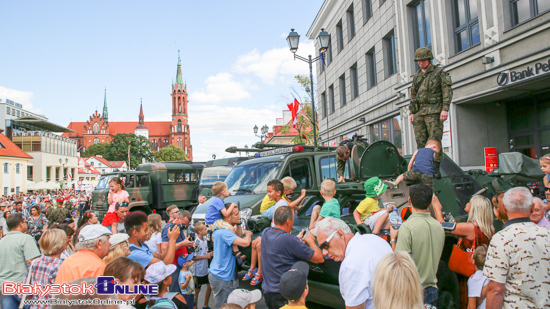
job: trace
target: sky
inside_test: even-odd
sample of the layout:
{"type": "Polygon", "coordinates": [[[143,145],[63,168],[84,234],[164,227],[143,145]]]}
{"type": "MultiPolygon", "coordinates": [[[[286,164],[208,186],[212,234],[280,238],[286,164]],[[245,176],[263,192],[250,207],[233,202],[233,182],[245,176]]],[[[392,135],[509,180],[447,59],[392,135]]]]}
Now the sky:
{"type": "Polygon", "coordinates": [[[295,83],[292,77],[297,74],[309,74],[308,63],[293,59],[285,38],[293,27],[301,36],[298,54],[304,56],[314,54],[313,41],[307,39],[306,34],[322,4],[323,0],[277,1],[240,0],[236,1],[99,1],[54,1],[1,0],[2,19],[0,26],[0,100],[8,99],[23,104],[23,108],[47,116],[51,122],[66,126],[72,121],[87,121],[96,109],[101,113],[106,88],[109,117],[109,121],[137,121],[141,99],[146,121],[171,121],[171,85],[176,76],[178,49],[181,58],[183,79],[187,82],[189,121],[194,161],[208,161],[214,153],[218,158],[234,156],[223,151],[230,146],[249,146],[260,140],[253,132],[254,124],[261,128],[265,123],[271,128],[292,99],[291,88],[295,83]]]}

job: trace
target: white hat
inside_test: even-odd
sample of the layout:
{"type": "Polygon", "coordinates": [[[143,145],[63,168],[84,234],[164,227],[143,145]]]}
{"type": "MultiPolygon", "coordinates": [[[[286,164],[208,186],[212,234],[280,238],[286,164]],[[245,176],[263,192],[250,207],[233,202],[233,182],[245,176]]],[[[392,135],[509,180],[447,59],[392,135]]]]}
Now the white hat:
{"type": "Polygon", "coordinates": [[[98,238],[102,236],[109,236],[113,234],[110,230],[103,226],[98,224],[94,224],[92,225],[86,225],[80,232],[78,238],[79,241],[84,241],[98,238]]]}
{"type": "Polygon", "coordinates": [[[245,308],[248,304],[252,304],[257,302],[261,300],[262,295],[261,291],[257,289],[255,290],[250,291],[243,289],[236,289],[228,296],[227,303],[237,304],[243,308],[245,308]]]}
{"type": "Polygon", "coordinates": [[[129,239],[129,235],[125,233],[116,233],[118,234],[114,234],[110,237],[109,241],[111,245],[109,248],[109,250],[110,250],[114,249],[117,245],[128,240],[129,239]]]}

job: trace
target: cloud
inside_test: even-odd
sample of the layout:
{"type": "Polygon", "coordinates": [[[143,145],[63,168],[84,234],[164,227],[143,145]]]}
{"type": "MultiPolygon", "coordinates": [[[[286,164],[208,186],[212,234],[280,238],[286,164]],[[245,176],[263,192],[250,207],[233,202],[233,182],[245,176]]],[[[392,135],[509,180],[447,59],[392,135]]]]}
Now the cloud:
{"type": "MultiPolygon", "coordinates": [[[[209,76],[206,80],[206,89],[201,89],[190,94],[189,100],[193,102],[204,103],[216,103],[236,101],[242,100],[250,97],[250,93],[246,90],[247,86],[245,83],[235,81],[232,74],[225,72],[221,72],[214,76],[209,76]]],[[[256,89],[253,85],[248,88],[256,89]]]]}
{"type": "Polygon", "coordinates": [[[34,95],[32,92],[23,91],[7,88],[0,85],[0,98],[4,103],[6,99],[8,99],[18,103],[22,104],[24,109],[32,112],[37,114],[41,114],[43,113],[40,109],[33,106],[31,101],[34,95]]]}
{"type": "MultiPolygon", "coordinates": [[[[238,57],[237,61],[233,68],[234,71],[240,73],[253,74],[261,78],[263,82],[270,84],[274,84],[281,75],[289,75],[293,76],[299,74],[306,74],[310,71],[307,64],[299,60],[294,60],[292,53],[290,52],[288,48],[277,48],[266,51],[262,54],[256,49],[244,55],[238,57]]],[[[311,42],[302,43],[300,46],[299,53],[305,55],[310,55],[315,56],[314,49],[314,44],[312,40],[311,42]]]]}

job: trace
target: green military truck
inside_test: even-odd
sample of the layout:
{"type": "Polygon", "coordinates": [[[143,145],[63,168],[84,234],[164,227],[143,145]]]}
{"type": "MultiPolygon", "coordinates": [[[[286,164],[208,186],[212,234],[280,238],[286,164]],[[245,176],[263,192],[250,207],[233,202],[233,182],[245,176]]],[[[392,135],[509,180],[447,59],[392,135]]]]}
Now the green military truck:
{"type": "Polygon", "coordinates": [[[142,164],[137,167],[135,171],[128,171],[103,174],[93,192],[92,209],[97,212],[98,216],[101,218],[105,215],[108,209],[108,204],[109,182],[112,178],[117,177],[121,178],[129,195],[129,210],[134,211],[138,210],[143,211],[148,214],[153,213],[159,213],[166,219],[165,209],[169,206],[175,204],[181,209],[185,209],[190,210],[198,204],[199,188],[199,184],[204,164],[199,164],[187,162],[165,162],[161,163],[154,163],[142,164]]]}
{"type": "MultiPolygon", "coordinates": [[[[257,235],[264,229],[270,225],[270,221],[259,215],[260,204],[266,193],[267,181],[292,176],[298,185],[293,195],[299,195],[302,188],[307,190],[306,198],[300,204],[305,206],[297,213],[292,233],[296,234],[309,225],[313,207],[324,202],[319,190],[322,180],[329,178],[337,180],[335,151],[314,151],[308,146],[287,146],[256,153],[257,158],[242,162],[233,169],[226,179],[231,196],[224,201],[239,204],[242,214],[253,214],[246,226],[257,235]]],[[[346,221],[353,231],[363,234],[371,232],[367,225],[357,225],[353,217],[353,211],[364,198],[363,182],[370,177],[379,177],[383,180],[394,179],[406,170],[410,156],[402,157],[394,145],[386,141],[378,141],[367,147],[354,147],[345,169],[345,183],[338,183],[336,197],[341,207],[341,219],[346,221]]],[[[441,179],[434,179],[434,190],[444,208],[443,212],[451,214],[458,221],[465,221],[468,215],[464,210],[467,203],[473,195],[479,192],[490,199],[496,190],[492,185],[498,183],[499,190],[505,190],[518,184],[513,174],[502,175],[479,172],[467,173],[447,157],[441,164],[440,170],[442,175],[441,179]],[[480,178],[481,182],[475,179],[480,178]]],[[[345,308],[338,286],[338,275],[340,264],[327,258],[323,264],[310,264],[308,301],[336,308],[345,308]]],[[[457,238],[448,234],[438,276],[440,293],[440,308],[456,308],[458,301],[458,287],[453,273],[449,271],[446,265],[453,245],[457,243],[457,238]]],[[[378,201],[382,203],[393,203],[401,210],[408,206],[409,184],[402,182],[398,188],[389,188],[378,201]]],[[[193,218],[195,222],[204,220],[204,215],[211,201],[209,200],[194,211],[193,218]]],[[[242,252],[250,256],[249,248],[242,248],[242,252]]]]}

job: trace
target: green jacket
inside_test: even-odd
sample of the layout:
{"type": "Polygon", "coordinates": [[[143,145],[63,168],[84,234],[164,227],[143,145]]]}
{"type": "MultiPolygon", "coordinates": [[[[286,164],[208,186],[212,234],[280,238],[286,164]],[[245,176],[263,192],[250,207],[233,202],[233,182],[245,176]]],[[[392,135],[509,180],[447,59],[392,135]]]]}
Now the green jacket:
{"type": "Polygon", "coordinates": [[[49,207],[46,213],[46,217],[50,223],[62,223],[63,220],[67,218],[71,218],[71,214],[72,212],[69,208],[61,207],[53,208],[55,207],[49,207]]]}
{"type": "MultiPolygon", "coordinates": [[[[345,145],[343,146],[347,146],[350,151],[351,153],[351,151],[355,145],[360,145],[365,148],[369,145],[368,144],[360,140],[362,139],[353,138],[350,140],[346,140],[340,143],[340,146],[345,145]]],[[[337,156],[336,155],[337,165],[337,170],[336,170],[338,177],[344,175],[346,161],[342,160],[337,156]]]]}
{"type": "Polygon", "coordinates": [[[419,110],[414,113],[412,112],[414,111],[409,104],[410,112],[417,115],[424,115],[440,113],[443,110],[448,111],[453,95],[451,78],[449,74],[437,65],[432,64],[429,69],[424,73],[421,69],[414,75],[411,90],[411,102],[418,98],[419,106],[419,110]]]}

